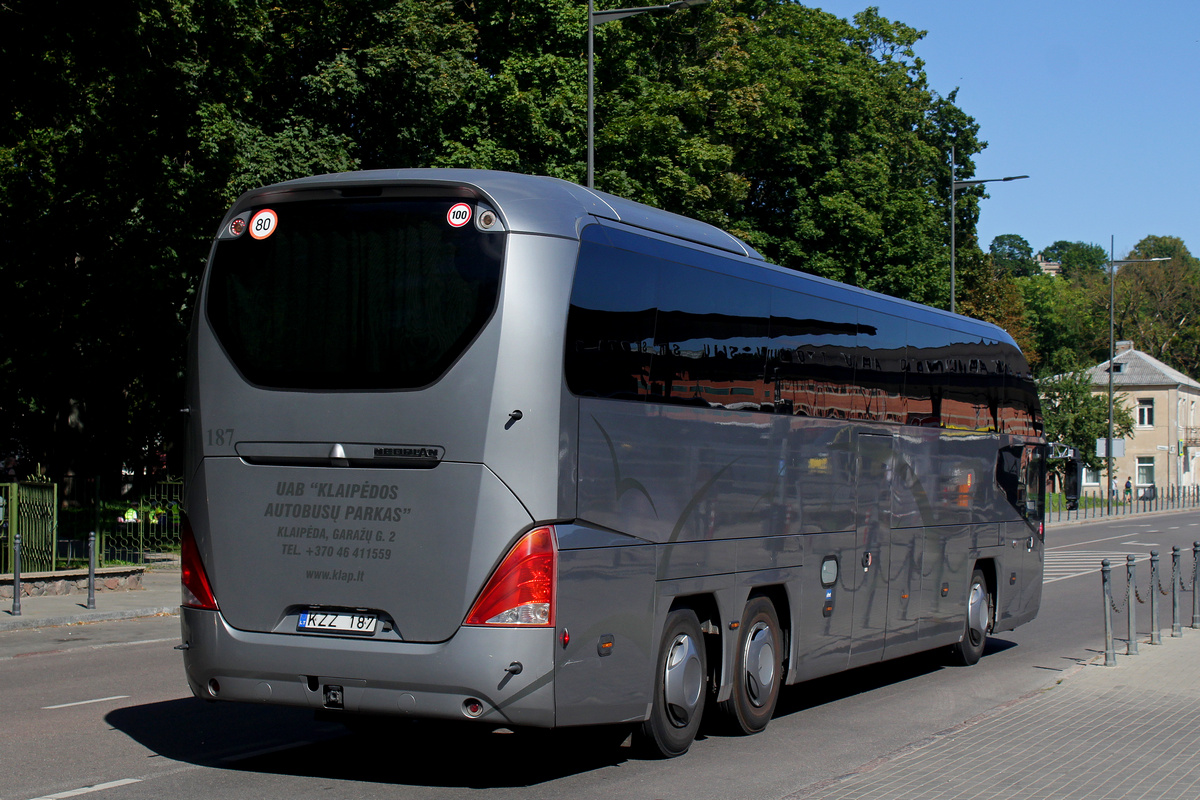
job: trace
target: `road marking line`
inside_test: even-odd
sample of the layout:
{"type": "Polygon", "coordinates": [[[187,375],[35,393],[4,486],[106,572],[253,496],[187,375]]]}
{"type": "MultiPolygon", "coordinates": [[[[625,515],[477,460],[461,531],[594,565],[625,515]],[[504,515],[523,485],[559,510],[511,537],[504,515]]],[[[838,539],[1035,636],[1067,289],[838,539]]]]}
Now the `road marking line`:
{"type": "MultiPolygon", "coordinates": [[[[1129,531],[1118,535],[1080,542],[1062,545],[1046,548],[1047,551],[1068,549],[1074,547],[1108,541],[1123,538],[1129,536],[1129,531]]],[[[1145,531],[1148,533],[1153,533],[1153,531],[1145,531]]],[[[1148,525],[1140,527],[1150,527],[1148,525]]],[[[1134,528],[1139,526],[1130,526],[1134,528]]]]}
{"type": "Polygon", "coordinates": [[[42,707],[43,710],[50,710],[78,706],[128,698],[128,695],[121,695],[88,700],[42,707]]]}
{"type": "Polygon", "coordinates": [[[1120,544],[1127,545],[1135,546],[1156,547],[1162,546],[1156,543],[1148,543],[1137,541],[1127,541],[1120,544]]]}
{"type": "Polygon", "coordinates": [[[33,800],[60,800],[67,798],[78,796],[117,787],[141,782],[141,779],[122,779],[114,781],[90,786],[35,798],[33,800]]]}
{"type": "Polygon", "coordinates": [[[287,743],[275,746],[262,748],[257,750],[227,756],[220,759],[222,763],[234,762],[285,751],[305,746],[313,743],[309,741],[297,741],[299,742],[287,743]]]}
{"type": "Polygon", "coordinates": [[[1099,574],[1101,567],[1101,560],[1108,558],[1115,572],[1128,555],[1134,555],[1137,562],[1145,562],[1150,556],[1146,553],[1119,553],[1104,551],[1078,551],[1066,553],[1046,553],[1043,583],[1046,584],[1080,576],[1099,574]]]}

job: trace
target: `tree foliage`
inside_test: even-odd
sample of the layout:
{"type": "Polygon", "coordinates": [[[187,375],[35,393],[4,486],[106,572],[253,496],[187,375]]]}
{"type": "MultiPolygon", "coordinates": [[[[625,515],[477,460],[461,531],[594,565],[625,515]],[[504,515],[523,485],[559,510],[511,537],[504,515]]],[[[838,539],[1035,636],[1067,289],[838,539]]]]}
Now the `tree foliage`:
{"type": "Polygon", "coordinates": [[[1039,272],[1030,244],[1022,237],[1016,234],[1003,234],[994,238],[989,248],[990,253],[998,269],[1013,277],[1029,277],[1039,272]]]}
{"type": "MultiPolygon", "coordinates": [[[[1046,438],[1050,441],[1062,443],[1078,449],[1087,467],[1094,470],[1102,468],[1103,460],[1096,455],[1096,440],[1108,436],[1108,402],[1105,394],[1094,394],[1090,376],[1086,372],[1076,371],[1039,380],[1039,392],[1041,396],[1046,438]]],[[[1113,410],[1114,434],[1115,438],[1124,438],[1133,432],[1133,418],[1131,412],[1116,398],[1113,410]]],[[[1050,462],[1051,469],[1061,477],[1066,462],[1050,462]]]]}
{"type": "Polygon", "coordinates": [[[1046,260],[1060,263],[1062,278],[1073,278],[1100,273],[1105,270],[1108,260],[1108,253],[1101,245],[1075,241],[1059,240],[1043,249],[1042,254],[1046,260]]]}
{"type": "MultiPolygon", "coordinates": [[[[586,5],[578,0],[356,0],[137,0],[113,6],[20,0],[0,6],[0,78],[9,106],[0,121],[0,278],[7,300],[0,340],[0,424],[53,473],[113,471],[122,464],[157,466],[181,430],[181,362],[192,297],[215,223],[238,194],[253,186],[315,173],[353,169],[442,166],[500,169],[584,180],[586,136],[586,5]]],[[[785,0],[720,0],[680,14],[649,14],[598,27],[596,37],[597,188],[710,221],[743,237],[776,263],[934,305],[947,306],[949,151],[955,145],[959,177],[973,175],[972,158],[983,146],[976,123],[948,97],[932,92],[914,48],[922,33],[869,9],[849,21],[785,0]]],[[[960,192],[957,225],[963,248],[972,248],[981,190],[960,192]]]]}

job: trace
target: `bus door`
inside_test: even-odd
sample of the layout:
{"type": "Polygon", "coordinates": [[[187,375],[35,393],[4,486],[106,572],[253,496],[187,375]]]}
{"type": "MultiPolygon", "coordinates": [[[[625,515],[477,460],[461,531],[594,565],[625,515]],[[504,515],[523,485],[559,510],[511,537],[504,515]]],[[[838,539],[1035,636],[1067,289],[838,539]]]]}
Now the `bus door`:
{"type": "Polygon", "coordinates": [[[893,466],[893,438],[889,435],[859,433],[857,437],[857,453],[855,477],[856,525],[857,540],[853,606],[854,619],[850,661],[852,667],[881,660],[888,626],[890,585],[892,488],[893,466]]]}

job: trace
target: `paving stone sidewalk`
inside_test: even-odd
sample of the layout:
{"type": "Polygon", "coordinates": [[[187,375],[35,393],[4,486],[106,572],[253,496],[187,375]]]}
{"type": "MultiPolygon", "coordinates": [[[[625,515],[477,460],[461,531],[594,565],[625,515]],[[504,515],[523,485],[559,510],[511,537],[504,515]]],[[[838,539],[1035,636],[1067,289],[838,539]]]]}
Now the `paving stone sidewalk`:
{"type": "Polygon", "coordinates": [[[971,798],[1021,800],[1189,800],[1200,798],[1200,645],[1200,630],[1184,629],[1182,638],[1170,638],[1168,627],[1159,646],[1140,643],[1138,656],[1118,655],[1118,666],[1103,668],[1103,656],[1067,676],[1055,686],[1013,702],[900,751],[838,779],[805,788],[788,799],[851,800],[967,800],[971,798]]]}

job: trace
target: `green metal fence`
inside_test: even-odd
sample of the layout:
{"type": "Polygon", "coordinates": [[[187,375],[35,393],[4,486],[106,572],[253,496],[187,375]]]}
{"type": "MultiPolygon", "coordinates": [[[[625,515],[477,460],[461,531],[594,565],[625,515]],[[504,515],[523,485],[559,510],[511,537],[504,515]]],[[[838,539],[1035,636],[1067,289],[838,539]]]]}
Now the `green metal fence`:
{"type": "Polygon", "coordinates": [[[13,572],[15,535],[19,530],[21,538],[21,570],[26,573],[85,567],[88,559],[87,540],[90,531],[95,530],[97,566],[172,564],[178,561],[182,515],[183,483],[174,481],[156,483],[143,497],[129,500],[87,502],[83,508],[73,507],[59,512],[57,485],[50,483],[0,483],[0,575],[13,572]]]}
{"type": "Polygon", "coordinates": [[[147,494],[134,501],[105,504],[101,516],[97,547],[98,563],[102,566],[130,564],[147,565],[178,562],[182,516],[183,482],[161,482],[154,485],[147,494]]]}
{"type": "Polygon", "coordinates": [[[49,483],[0,483],[0,498],[3,502],[0,508],[0,573],[11,573],[14,562],[15,535],[19,530],[21,537],[22,572],[52,571],[56,568],[57,510],[57,485],[49,483]]]}

